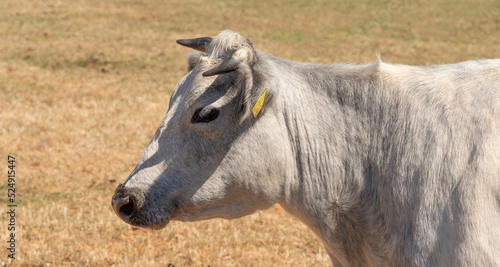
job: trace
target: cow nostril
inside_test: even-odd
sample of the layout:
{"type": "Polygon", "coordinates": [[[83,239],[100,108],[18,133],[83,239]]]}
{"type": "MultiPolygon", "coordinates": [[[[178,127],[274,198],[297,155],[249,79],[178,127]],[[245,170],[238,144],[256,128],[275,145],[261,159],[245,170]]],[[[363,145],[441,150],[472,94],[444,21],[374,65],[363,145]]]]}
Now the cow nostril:
{"type": "Polygon", "coordinates": [[[119,213],[124,217],[130,217],[134,211],[134,202],[133,198],[130,197],[129,200],[129,202],[123,205],[119,208],[119,213]]]}
{"type": "Polygon", "coordinates": [[[122,196],[120,195],[116,196],[116,194],[113,198],[112,204],[115,211],[120,218],[128,222],[131,218],[134,212],[136,207],[135,208],[136,203],[134,197],[130,196],[122,196]]]}

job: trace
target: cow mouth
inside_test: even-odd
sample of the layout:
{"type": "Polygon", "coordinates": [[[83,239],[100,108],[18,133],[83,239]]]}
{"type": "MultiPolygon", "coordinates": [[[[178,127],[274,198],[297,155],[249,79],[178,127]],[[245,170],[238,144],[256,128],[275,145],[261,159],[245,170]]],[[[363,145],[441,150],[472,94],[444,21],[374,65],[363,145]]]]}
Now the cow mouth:
{"type": "Polygon", "coordinates": [[[157,212],[159,211],[153,212],[153,213],[150,211],[145,213],[141,213],[139,212],[135,218],[130,221],[130,224],[136,226],[153,230],[160,230],[166,227],[170,222],[172,218],[172,212],[157,212]]]}
{"type": "Polygon", "coordinates": [[[179,207],[178,202],[177,200],[170,202],[170,204],[168,208],[162,209],[160,209],[159,213],[157,209],[158,214],[164,214],[163,216],[153,215],[154,219],[144,220],[143,218],[142,222],[144,222],[141,227],[150,229],[155,230],[160,230],[166,227],[181,210],[179,207]]]}
{"type": "Polygon", "coordinates": [[[145,225],[142,227],[147,228],[153,230],[160,230],[164,228],[169,224],[170,220],[171,219],[166,219],[158,223],[154,223],[149,225],[145,225]]]}
{"type": "Polygon", "coordinates": [[[133,226],[149,229],[154,230],[160,230],[164,228],[168,225],[170,221],[169,217],[154,219],[147,219],[148,216],[141,216],[139,215],[131,220],[130,222],[126,222],[133,226]]]}

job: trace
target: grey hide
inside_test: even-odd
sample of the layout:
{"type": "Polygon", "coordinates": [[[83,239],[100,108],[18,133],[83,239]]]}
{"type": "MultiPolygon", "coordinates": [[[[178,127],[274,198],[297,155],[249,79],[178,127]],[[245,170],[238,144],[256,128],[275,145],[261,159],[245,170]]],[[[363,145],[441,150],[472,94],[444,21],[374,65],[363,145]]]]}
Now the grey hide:
{"type": "Polygon", "coordinates": [[[255,50],[252,43],[237,33],[227,30],[216,36],[207,43],[193,42],[195,48],[207,53],[193,52],[188,55],[188,73],[179,82],[172,93],[167,113],[131,175],[116,190],[112,204],[119,217],[130,224],[157,229],[166,226],[170,220],[191,221],[215,218],[237,218],[278,203],[312,229],[322,241],[335,266],[500,266],[500,59],[471,61],[448,65],[414,66],[388,64],[381,61],[363,65],[335,64],[326,66],[288,61],[255,50]],[[263,106],[255,118],[252,108],[267,88],[263,106]]]}

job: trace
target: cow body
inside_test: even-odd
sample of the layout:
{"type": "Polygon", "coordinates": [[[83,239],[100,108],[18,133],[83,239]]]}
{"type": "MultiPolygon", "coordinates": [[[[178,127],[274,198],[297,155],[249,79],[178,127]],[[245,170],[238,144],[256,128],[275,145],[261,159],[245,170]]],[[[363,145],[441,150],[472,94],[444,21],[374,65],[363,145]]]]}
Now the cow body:
{"type": "Polygon", "coordinates": [[[420,66],[391,65],[379,61],[364,65],[335,64],[326,66],[288,61],[254,50],[250,42],[234,32],[224,31],[208,43],[206,55],[190,55],[188,73],[179,83],[173,93],[167,114],[130,177],[119,186],[112,203],[119,216],[130,224],[155,228],[163,227],[171,220],[199,220],[217,217],[236,218],[270,206],[276,203],[308,225],[322,240],[335,266],[485,266],[500,265],[500,128],[500,60],[470,61],[452,65],[420,66]],[[255,117],[250,110],[266,89],[262,110],[255,117]],[[212,71],[221,62],[219,69],[212,71]]]}

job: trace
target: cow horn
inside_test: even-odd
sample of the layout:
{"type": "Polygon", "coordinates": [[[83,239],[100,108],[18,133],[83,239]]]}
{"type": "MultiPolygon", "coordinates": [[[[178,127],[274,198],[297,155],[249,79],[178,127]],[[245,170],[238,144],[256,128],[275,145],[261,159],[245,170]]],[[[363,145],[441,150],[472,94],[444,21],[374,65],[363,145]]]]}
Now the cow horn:
{"type": "Polygon", "coordinates": [[[253,50],[247,47],[242,47],[235,52],[231,58],[223,61],[222,63],[215,67],[207,71],[202,74],[204,76],[211,76],[231,72],[236,70],[239,64],[245,61],[251,63],[252,63],[253,57],[253,50]]]}
{"type": "Polygon", "coordinates": [[[235,71],[240,62],[233,58],[224,61],[219,65],[203,73],[202,76],[210,76],[227,73],[230,72],[235,71]]]}
{"type": "Polygon", "coordinates": [[[200,38],[188,39],[182,39],[175,41],[179,44],[206,53],[210,44],[212,40],[212,37],[198,37],[200,38]]]}

